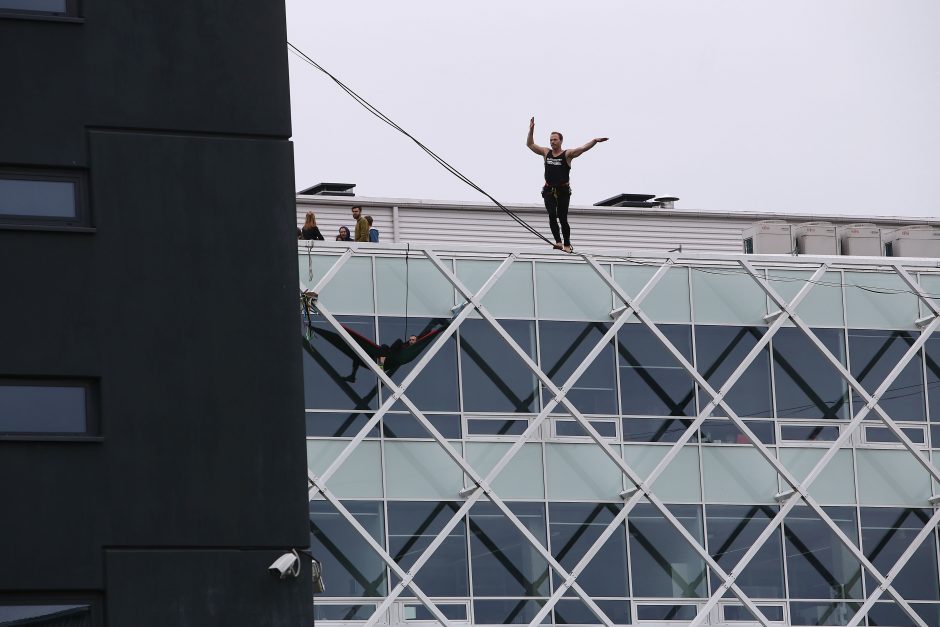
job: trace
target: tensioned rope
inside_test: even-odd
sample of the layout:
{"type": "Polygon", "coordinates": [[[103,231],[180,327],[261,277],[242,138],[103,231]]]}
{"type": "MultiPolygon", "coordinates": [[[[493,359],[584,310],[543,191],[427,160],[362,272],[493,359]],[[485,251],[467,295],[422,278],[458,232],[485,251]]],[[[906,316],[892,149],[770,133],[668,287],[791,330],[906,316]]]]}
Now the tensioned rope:
{"type": "MultiPolygon", "coordinates": [[[[504,205],[391,119],[289,41],[288,48],[299,58],[327,76],[367,111],[394,129],[407,137],[439,164],[460,180],[492,201],[495,205],[528,231],[549,245],[554,243],[504,205]]],[[[819,280],[812,283],[824,286],[835,287],[854,287],[864,291],[880,294],[895,294],[906,293],[919,296],[914,290],[889,288],[878,286],[868,286],[857,284],[838,283],[819,280]]],[[[720,269],[708,269],[695,266],[692,270],[707,274],[736,274],[747,275],[746,271],[734,268],[720,269]]],[[[650,266],[659,266],[654,262],[644,262],[636,259],[615,257],[610,257],[637,265],[650,266]]],[[[779,276],[772,279],[778,281],[803,281],[799,278],[779,276]]],[[[940,294],[932,294],[924,292],[929,298],[940,298],[940,294]]]]}

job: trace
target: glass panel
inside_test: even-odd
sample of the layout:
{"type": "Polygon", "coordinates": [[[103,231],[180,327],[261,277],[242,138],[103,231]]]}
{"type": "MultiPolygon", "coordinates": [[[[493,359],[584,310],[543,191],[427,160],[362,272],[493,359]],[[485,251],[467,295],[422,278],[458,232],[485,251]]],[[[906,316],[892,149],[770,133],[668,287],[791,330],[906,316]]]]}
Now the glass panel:
{"type": "MultiPolygon", "coordinates": [[[[387,594],[386,568],[382,560],[355,529],[329,502],[316,500],[309,503],[311,552],[322,565],[324,572],[328,574],[328,584],[321,597],[380,597],[387,594]]],[[[380,546],[384,544],[383,503],[375,501],[348,501],[343,503],[355,519],[380,546]]],[[[374,606],[361,606],[371,616],[374,606]]]]}
{"type": "MultiPolygon", "coordinates": [[[[691,310],[689,298],[688,268],[670,268],[645,300],[640,304],[640,308],[656,323],[691,323],[691,310]]],[[[629,296],[635,297],[657,271],[658,267],[637,265],[614,265],[614,278],[629,296]]]]}
{"type": "MultiPolygon", "coordinates": [[[[675,442],[680,438],[692,423],[692,419],[623,418],[622,422],[623,438],[626,442],[675,442]]],[[[698,437],[694,433],[689,441],[695,443],[698,437]]]]}
{"type": "MultiPolygon", "coordinates": [[[[454,498],[463,487],[463,472],[453,459],[445,452],[437,442],[413,442],[392,440],[385,443],[387,493],[389,498],[454,498]]],[[[451,445],[459,449],[460,445],[451,445]]]]}
{"type": "Polygon", "coordinates": [[[925,347],[926,381],[929,405],[929,413],[931,422],[940,423],[940,336],[933,335],[925,342],[925,347]]]}
{"type": "MultiPolygon", "coordinates": [[[[430,434],[414,415],[408,414],[389,413],[384,416],[383,421],[384,437],[389,438],[431,438],[430,434]]],[[[459,415],[440,415],[430,414],[425,416],[444,438],[451,439],[459,439],[461,435],[461,420],[459,415]]]]}
{"type": "MultiPolygon", "coordinates": [[[[837,452],[834,458],[826,465],[824,470],[811,485],[809,492],[812,497],[825,504],[855,504],[855,478],[852,451],[845,449],[837,452]]],[[[803,481],[825,452],[824,448],[808,448],[789,447],[780,449],[779,458],[783,464],[797,480],[803,481]]],[[[781,486],[786,484],[781,480],[781,486]]]]}
{"type": "MultiPolygon", "coordinates": [[[[377,378],[360,359],[340,335],[323,318],[313,317],[304,334],[303,369],[306,407],[320,409],[378,409],[378,395],[377,378]]],[[[378,354],[374,339],[373,317],[348,317],[342,316],[337,319],[361,347],[369,354],[378,354]]]]}
{"type": "MultiPolygon", "coordinates": [[[[535,376],[486,320],[466,320],[460,328],[461,369],[465,411],[482,411],[535,413],[538,400],[535,376]]],[[[499,323],[535,363],[535,325],[531,321],[503,320],[499,323]]]]}
{"type": "MultiPolygon", "coordinates": [[[[474,625],[480,625],[528,624],[533,620],[541,607],[545,604],[545,600],[519,599],[503,599],[499,600],[477,600],[473,601],[474,615],[474,625]]],[[[551,616],[550,611],[543,620],[543,624],[549,623],[551,616]]]]}
{"type": "Polygon", "coordinates": [[[85,627],[91,625],[91,608],[87,605],[63,604],[45,604],[41,605],[0,605],[0,625],[18,626],[25,625],[45,625],[51,627],[85,627]]]}
{"type": "Polygon", "coordinates": [[[61,433],[82,434],[88,431],[86,409],[87,403],[85,386],[37,385],[26,385],[8,381],[0,383],[0,433],[41,433],[52,434],[61,433]]]}
{"type": "MultiPolygon", "coordinates": [[[[747,435],[730,419],[724,418],[703,421],[700,430],[703,444],[715,443],[728,444],[750,444],[751,442],[747,435]]],[[[762,444],[773,444],[775,440],[774,431],[774,423],[770,421],[744,421],[745,425],[762,444]]]]}
{"type": "MultiPolygon", "coordinates": [[[[722,608],[725,621],[743,621],[752,622],[756,619],[747,608],[742,605],[726,605],[722,608]]],[[[784,620],[784,612],[782,606],[770,605],[758,605],[757,607],[768,621],[781,622],[784,620]]]]}
{"type": "MultiPolygon", "coordinates": [[[[399,565],[407,572],[459,509],[460,504],[452,502],[388,502],[389,552],[399,565]]],[[[453,528],[442,543],[416,574],[414,581],[429,597],[465,597],[469,595],[466,535],[465,523],[461,521],[453,528]]],[[[393,582],[398,579],[393,574],[393,582]]],[[[406,594],[410,593],[410,589],[406,589],[406,594]]]]}
{"type": "MultiPolygon", "coordinates": [[[[736,327],[696,326],[695,330],[698,370],[717,392],[764,334],[766,329],[755,327],[736,327]]],[[[724,398],[736,414],[742,417],[772,417],[769,350],[766,346],[754,359],[724,398]]],[[[713,410],[713,415],[724,415],[724,411],[719,406],[713,410]]],[[[708,397],[706,393],[701,401],[703,405],[708,397]]]]}
{"type": "Polygon", "coordinates": [[[773,503],[777,488],[777,474],[771,465],[755,450],[745,447],[702,447],[705,501],[717,503],[773,503]]]}
{"type": "MultiPolygon", "coordinates": [[[[916,339],[916,334],[902,331],[887,331],[850,329],[848,333],[851,362],[851,373],[869,394],[873,393],[884,381],[916,339]]],[[[921,356],[920,351],[908,363],[881,398],[879,404],[893,420],[925,420],[925,404],[921,356]]],[[[853,409],[857,412],[864,404],[860,397],[852,393],[853,409]]]]}
{"type": "MultiPolygon", "coordinates": [[[[709,553],[726,572],[732,572],[744,554],[755,542],[777,512],[777,507],[761,506],[731,506],[707,505],[705,509],[709,553]]],[[[749,597],[769,599],[785,597],[780,531],[776,529],[735,581],[749,597]]],[[[713,574],[711,578],[711,590],[714,594],[722,582],[713,574]]]]}
{"type": "MultiPolygon", "coordinates": [[[[844,325],[841,282],[843,277],[840,272],[827,272],[811,289],[797,308],[795,313],[809,326],[840,327],[844,325]]],[[[813,271],[774,269],[767,270],[769,285],[783,298],[789,303],[813,275],[813,271]]],[[[771,302],[771,310],[778,310],[776,303],[771,302]]],[[[788,326],[793,324],[788,322],[788,326]]]]}
{"type": "MultiPolygon", "coordinates": [[[[372,270],[372,258],[365,256],[350,258],[337,274],[319,294],[319,300],[334,314],[374,314],[372,270]],[[355,285],[358,289],[349,289],[355,285]]],[[[313,289],[339,258],[331,255],[308,255],[302,252],[299,257],[301,285],[308,289],[313,289]]]]}
{"type": "Polygon", "coordinates": [[[891,273],[845,272],[845,295],[847,311],[847,322],[849,327],[880,329],[914,329],[914,322],[918,316],[918,300],[898,275],[891,273]]]}
{"type": "MultiPolygon", "coordinates": [[[[532,443],[523,445],[497,477],[493,485],[494,490],[503,498],[514,499],[544,499],[544,487],[541,444],[532,443]]],[[[468,462],[485,478],[489,472],[509,449],[512,444],[491,442],[471,442],[465,444],[468,462]]]]}
{"type": "MultiPolygon", "coordinates": [[[[370,419],[371,414],[351,413],[318,413],[308,412],[305,414],[306,420],[306,436],[311,437],[339,437],[354,438],[370,419]]],[[[373,427],[366,437],[378,437],[378,427],[373,427]]]]}
{"type": "MultiPolygon", "coordinates": [[[[618,493],[623,490],[620,470],[595,443],[557,443],[546,445],[546,456],[549,499],[569,500],[608,500],[619,499],[618,493]]],[[[616,454],[621,454],[617,446],[616,454]]]]}
{"type": "Polygon", "coordinates": [[[807,425],[781,425],[781,439],[784,441],[807,441],[832,442],[838,439],[840,431],[839,426],[807,425]]]}
{"type": "Polygon", "coordinates": [[[869,505],[921,505],[931,496],[930,489],[929,475],[907,450],[857,450],[857,460],[860,504],[869,505]]]}
{"type": "MultiPolygon", "coordinates": [[[[878,508],[862,507],[861,515],[862,545],[866,556],[882,574],[887,573],[902,555],[913,543],[914,538],[928,522],[932,511],[924,509],[878,508]]],[[[892,585],[904,599],[939,600],[936,541],[932,532],[919,547],[894,580],[892,585]]],[[[871,590],[877,585],[872,577],[866,573],[865,577],[867,589],[871,590]]]]}
{"type": "MultiPolygon", "coordinates": [[[[865,440],[869,443],[885,443],[900,444],[901,442],[888,427],[881,427],[867,426],[865,429],[865,440]]],[[[920,428],[903,428],[902,426],[901,430],[909,440],[916,444],[925,444],[925,431],[920,428]]]]}
{"type": "MultiPolygon", "coordinates": [[[[579,599],[562,599],[555,604],[555,623],[563,625],[577,624],[582,625],[601,625],[601,621],[584,602],[579,599]]],[[[631,624],[629,601],[598,600],[595,601],[598,606],[614,624],[621,625],[631,624]]]]}
{"type": "MultiPolygon", "coordinates": [[[[780,328],[772,340],[776,395],[777,416],[783,418],[848,419],[848,387],[843,377],[825,358],[800,329],[792,328],[780,328]]],[[[845,366],[846,362],[843,333],[841,329],[813,329],[814,333],[832,354],[845,366]]]]}
{"type": "Polygon", "coordinates": [[[767,312],[766,297],[761,287],[741,267],[717,267],[713,268],[692,268],[692,288],[696,324],[764,324],[763,317],[767,312]]]}
{"type": "MultiPolygon", "coordinates": [[[[695,400],[693,378],[646,326],[640,325],[629,325],[621,328],[618,333],[619,368],[622,414],[683,416],[695,415],[695,400]]],[[[692,363],[691,327],[684,325],[662,325],[658,327],[663,334],[688,362],[692,363]]]]}
{"type": "MultiPolygon", "coordinates": [[[[555,432],[558,437],[590,437],[587,430],[578,422],[574,420],[557,420],[555,423],[555,432]]],[[[616,423],[609,421],[589,421],[590,425],[597,431],[600,436],[607,438],[616,438],[616,423]]]]}
{"type": "MultiPolygon", "coordinates": [[[[698,446],[688,445],[682,448],[653,485],[653,490],[658,497],[666,501],[675,502],[701,501],[701,482],[698,446]]],[[[654,468],[670,449],[670,447],[647,445],[625,445],[624,450],[624,458],[628,465],[645,480],[654,468]]]]}
{"type": "MultiPolygon", "coordinates": [[[[636,506],[628,517],[629,525],[632,577],[634,595],[641,597],[693,598],[706,596],[706,568],[704,562],[679,533],[651,504],[641,503],[636,506]]],[[[670,505],[669,510],[696,541],[704,545],[701,507],[689,505],[670,505]]]]}
{"type": "Polygon", "coordinates": [[[694,619],[698,613],[697,605],[649,605],[641,604],[637,606],[637,619],[651,621],[690,621],[694,619]]]}
{"type": "Polygon", "coordinates": [[[376,608],[375,604],[325,604],[318,601],[314,603],[314,614],[315,620],[332,621],[366,621],[374,612],[376,608]]]}
{"type": "Polygon", "coordinates": [[[468,423],[467,430],[469,435],[513,436],[518,436],[525,432],[529,424],[528,420],[522,419],[501,419],[497,418],[489,419],[471,419],[466,422],[468,423]]]}
{"type": "MultiPolygon", "coordinates": [[[[550,594],[548,563],[522,534],[493,503],[478,501],[471,510],[469,518],[470,536],[470,546],[473,568],[473,595],[478,596],[525,596],[545,597],[550,594]]],[[[538,539],[542,545],[546,545],[546,528],[544,503],[508,503],[509,508],[520,520],[529,532],[538,539]]]]}
{"type": "MultiPolygon", "coordinates": [[[[610,322],[609,314],[612,308],[612,292],[590,266],[584,263],[568,263],[536,262],[536,277],[538,288],[537,298],[539,317],[585,321],[594,320],[610,322]]],[[[602,264],[602,268],[609,273],[610,267],[602,264]]]]}
{"type": "MultiPolygon", "coordinates": [[[[914,620],[899,606],[893,602],[877,602],[868,612],[868,624],[872,626],[883,626],[887,627],[904,626],[915,626],[914,620]]],[[[910,604],[912,608],[924,621],[930,627],[940,627],[940,605],[934,604],[915,603],[910,604]]]]}
{"type": "MultiPolygon", "coordinates": [[[[410,374],[417,363],[429,348],[439,340],[439,334],[448,327],[451,319],[407,318],[379,317],[378,322],[380,350],[379,357],[385,372],[395,383],[400,384],[410,374]]],[[[453,334],[404,393],[422,411],[459,411],[457,376],[457,349],[456,334],[453,334]]],[[[399,402],[395,406],[404,410],[404,405],[399,402]]]]}
{"type": "MultiPolygon", "coordinates": [[[[807,507],[796,506],[787,516],[784,522],[784,533],[790,598],[829,599],[862,598],[861,566],[826,523],[807,507]]],[[[855,507],[827,507],[824,511],[844,534],[857,545],[858,534],[855,507]]]]}
{"type": "MultiPolygon", "coordinates": [[[[382,498],[382,492],[380,443],[373,441],[364,441],[357,446],[328,482],[330,490],[340,498],[382,498]]],[[[347,446],[349,441],[308,440],[306,444],[309,471],[316,475],[322,474],[347,446]]]]}
{"type": "MultiPolygon", "coordinates": [[[[598,503],[555,503],[549,502],[549,514],[552,555],[569,573],[584,556],[619,512],[623,505],[598,503]]],[[[617,530],[609,537],[578,577],[577,582],[591,596],[625,597],[628,593],[627,557],[625,536],[622,522],[617,530]]],[[[552,572],[553,579],[558,586],[558,575],[552,572]]],[[[569,589],[568,596],[574,595],[569,589]]]]}
{"type": "MultiPolygon", "coordinates": [[[[76,184],[71,181],[31,180],[0,178],[0,215],[9,216],[20,216],[46,218],[76,218],[76,184]]],[[[9,6],[10,0],[3,0],[0,4],[0,10],[5,8],[38,11],[65,11],[64,0],[39,2],[32,0],[28,2],[16,3],[29,6],[9,6]]]]}
{"type": "MultiPolygon", "coordinates": [[[[447,619],[465,623],[468,619],[467,615],[468,611],[467,605],[463,603],[452,604],[444,603],[435,603],[436,606],[447,619]]],[[[404,608],[404,617],[406,620],[425,621],[435,621],[437,620],[429,609],[423,605],[417,604],[406,604],[404,608]]]]}
{"type": "MultiPolygon", "coordinates": [[[[495,317],[534,317],[534,294],[531,262],[515,261],[483,299],[482,303],[495,317]]],[[[471,260],[457,259],[457,275],[467,288],[476,293],[496,270],[502,262],[491,260],[471,260]]],[[[458,302],[463,302],[463,298],[458,295],[458,302]]]]}
{"type": "Polygon", "coordinates": [[[790,602],[790,617],[792,625],[846,625],[861,607],[861,603],[843,602],[826,603],[822,602],[790,602]]]}
{"type": "MultiPolygon", "coordinates": [[[[438,269],[428,260],[417,256],[408,259],[396,258],[376,258],[376,285],[377,311],[380,315],[395,316],[411,315],[435,317],[442,316],[451,317],[451,309],[454,305],[454,290],[452,285],[438,269]]],[[[452,263],[448,260],[443,260],[446,267],[452,271],[452,263]]]]}
{"type": "MultiPolygon", "coordinates": [[[[539,327],[542,369],[558,387],[564,384],[611,327],[606,323],[588,323],[540,321],[539,327]]],[[[569,390],[566,396],[583,414],[612,414],[617,412],[614,352],[613,343],[609,342],[569,390]]]]}

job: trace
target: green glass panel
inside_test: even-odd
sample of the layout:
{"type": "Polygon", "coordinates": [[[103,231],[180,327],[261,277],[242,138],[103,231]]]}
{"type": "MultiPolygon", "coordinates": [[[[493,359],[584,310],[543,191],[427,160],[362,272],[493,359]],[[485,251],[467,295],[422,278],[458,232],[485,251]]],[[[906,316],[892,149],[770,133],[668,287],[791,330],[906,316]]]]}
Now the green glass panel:
{"type": "Polygon", "coordinates": [[[873,272],[844,272],[847,321],[850,328],[886,329],[913,329],[918,313],[917,297],[910,293],[910,288],[895,273],[873,272]]]}
{"type": "MultiPolygon", "coordinates": [[[[588,264],[537,262],[536,269],[538,313],[540,318],[575,320],[610,320],[609,314],[612,308],[612,291],[588,264]]],[[[601,266],[605,271],[609,272],[609,266],[601,266]]]]}
{"type": "MultiPolygon", "coordinates": [[[[541,445],[531,443],[523,445],[497,477],[493,485],[494,490],[502,499],[544,499],[544,485],[542,463],[541,445]]],[[[479,442],[466,443],[467,457],[470,464],[484,478],[511,446],[511,443],[479,442]]]]}
{"type": "MultiPolygon", "coordinates": [[[[827,272],[813,285],[795,311],[807,325],[818,327],[840,327],[844,325],[841,283],[842,275],[838,272],[827,272]]],[[[768,284],[784,299],[789,303],[813,275],[812,271],[768,269],[768,284]]],[[[778,309],[776,303],[771,301],[770,308],[773,312],[778,309]]]]}
{"type": "Polygon", "coordinates": [[[386,441],[385,446],[386,468],[386,490],[389,498],[435,498],[456,499],[463,486],[462,482],[463,472],[453,459],[445,452],[437,442],[404,442],[386,441]]]}
{"type": "MultiPolygon", "coordinates": [[[[321,292],[319,296],[320,301],[334,314],[374,314],[374,307],[371,257],[354,257],[349,259],[321,292]]],[[[340,257],[331,255],[308,255],[302,251],[299,256],[300,284],[303,289],[313,289],[330,269],[340,257]]]]}
{"type": "Polygon", "coordinates": [[[695,321],[700,324],[740,324],[759,325],[764,324],[763,317],[766,313],[766,296],[762,289],[756,282],[743,268],[736,266],[721,267],[692,268],[692,287],[695,321]]]}
{"type": "Polygon", "coordinates": [[[926,506],[927,500],[931,495],[929,474],[907,450],[869,450],[857,450],[859,502],[863,505],[889,505],[926,506]]]}
{"type": "MultiPolygon", "coordinates": [[[[546,445],[546,457],[548,481],[548,498],[558,500],[617,500],[623,488],[622,474],[616,464],[594,443],[554,443],[546,445]]],[[[612,449],[619,455],[619,446],[612,449]]]]}
{"type": "MultiPolygon", "coordinates": [[[[936,305],[940,305],[940,275],[936,274],[920,274],[919,281],[922,289],[928,297],[932,299],[936,305]]],[[[920,313],[920,317],[932,315],[932,311],[926,304],[919,300],[920,313]]]]}
{"type": "MultiPolygon", "coordinates": [[[[410,259],[396,258],[376,258],[377,307],[379,315],[389,315],[450,316],[454,301],[454,288],[440,271],[426,258],[413,255],[410,259]]],[[[452,271],[452,262],[446,258],[443,262],[448,269],[452,271]]]]}
{"type": "Polygon", "coordinates": [[[730,503],[753,504],[774,503],[774,497],[777,492],[777,475],[772,466],[755,450],[744,447],[709,446],[702,449],[704,481],[705,501],[709,503],[730,503]]]}
{"type": "MultiPolygon", "coordinates": [[[[366,441],[359,444],[327,483],[327,487],[339,498],[382,498],[380,444],[366,441]]],[[[307,457],[309,470],[316,475],[322,474],[348,445],[347,441],[307,440],[307,457]]]]}
{"type": "MultiPolygon", "coordinates": [[[[514,261],[483,299],[482,303],[495,317],[519,317],[530,318],[534,317],[534,293],[531,262],[514,261]]],[[[474,293],[479,290],[500,265],[501,261],[489,260],[473,260],[457,259],[457,277],[474,293]]],[[[458,296],[459,302],[464,301],[458,296]]]]}
{"type": "MultiPolygon", "coordinates": [[[[811,483],[809,494],[823,505],[855,504],[855,481],[852,454],[851,450],[840,450],[828,463],[821,474],[811,483]]],[[[803,481],[825,452],[825,448],[795,447],[780,448],[779,457],[783,464],[797,480],[803,481]]],[[[780,490],[789,489],[787,485],[781,478],[780,490]]]]}
{"type": "MultiPolygon", "coordinates": [[[[656,323],[687,323],[691,321],[691,307],[689,297],[688,268],[672,268],[666,272],[639,307],[656,323]]],[[[657,266],[629,265],[614,265],[614,278],[631,299],[636,296],[658,270],[657,266]]],[[[629,322],[637,322],[636,316],[632,316],[629,322]]],[[[620,306],[619,299],[615,298],[616,306],[620,306]]]]}
{"type": "MultiPolygon", "coordinates": [[[[699,459],[699,448],[695,445],[686,445],[669,464],[652,486],[653,493],[661,499],[668,502],[701,502],[701,477],[699,459]]],[[[624,458],[628,465],[644,480],[671,448],[667,446],[647,445],[624,445],[624,458]]]]}

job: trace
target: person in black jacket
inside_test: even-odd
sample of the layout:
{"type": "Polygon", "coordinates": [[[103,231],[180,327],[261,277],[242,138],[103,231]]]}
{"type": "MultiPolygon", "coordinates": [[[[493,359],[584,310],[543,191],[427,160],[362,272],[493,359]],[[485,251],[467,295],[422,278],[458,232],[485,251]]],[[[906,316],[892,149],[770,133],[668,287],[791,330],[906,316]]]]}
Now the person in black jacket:
{"type": "Polygon", "coordinates": [[[301,230],[301,239],[306,240],[318,240],[323,241],[324,239],[316,223],[315,213],[307,211],[304,224],[301,230]]]}

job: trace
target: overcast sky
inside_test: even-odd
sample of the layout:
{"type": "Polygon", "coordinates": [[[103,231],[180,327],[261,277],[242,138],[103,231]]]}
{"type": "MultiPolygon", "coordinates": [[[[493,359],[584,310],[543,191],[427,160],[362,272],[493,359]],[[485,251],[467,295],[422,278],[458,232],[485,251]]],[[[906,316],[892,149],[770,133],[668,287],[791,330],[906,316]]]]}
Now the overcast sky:
{"type": "MultiPolygon", "coordinates": [[[[939,217],[940,208],[940,3],[936,0],[657,0],[651,3],[621,0],[516,0],[457,2],[438,0],[287,0],[289,40],[502,202],[541,203],[542,161],[524,146],[529,117],[536,117],[536,142],[547,147],[549,131],[563,131],[568,149],[599,135],[611,138],[573,162],[572,204],[588,205],[621,192],[679,196],[683,208],[939,217]]],[[[322,181],[355,183],[358,196],[486,201],[402,136],[370,115],[316,69],[289,55],[297,190],[322,181]]]]}

